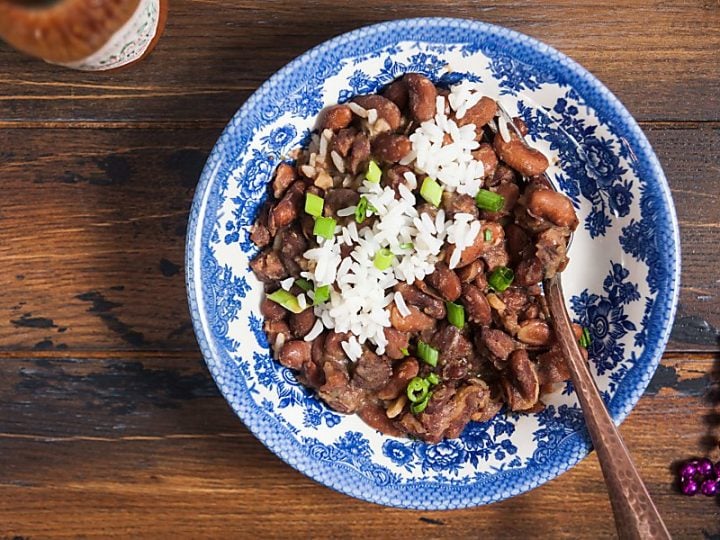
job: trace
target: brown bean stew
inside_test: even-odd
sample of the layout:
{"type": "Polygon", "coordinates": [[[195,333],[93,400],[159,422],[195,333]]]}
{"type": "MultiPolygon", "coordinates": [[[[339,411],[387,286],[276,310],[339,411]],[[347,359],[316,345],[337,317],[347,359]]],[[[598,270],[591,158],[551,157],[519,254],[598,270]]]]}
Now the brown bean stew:
{"type": "MultiPolygon", "coordinates": [[[[261,305],[265,330],[276,359],[337,412],[358,414],[368,425],[390,435],[415,437],[429,442],[458,437],[469,421],[488,421],[506,405],[510,411],[541,411],[541,396],[570,375],[552,330],[539,283],[567,267],[567,239],[579,223],[569,199],[547,188],[541,175],[549,165],[543,153],[525,146],[510,125],[500,125],[495,101],[467,85],[444,89],[419,74],[408,74],[386,87],[379,95],[356,96],[350,103],[332,106],[321,113],[311,147],[297,152],[295,164],[280,162],[271,185],[272,199],[262,208],[250,238],[262,250],[250,264],[267,291],[261,305]],[[332,306],[340,305],[343,288],[351,282],[379,284],[361,290],[370,304],[374,293],[379,299],[374,311],[352,317],[344,326],[332,306]],[[357,275],[345,281],[319,278],[331,266],[346,270],[352,266],[357,275]],[[388,231],[395,216],[404,210],[407,232],[388,231]],[[372,248],[375,236],[386,239],[372,248]],[[360,333],[337,330],[361,327],[360,333]],[[408,234],[412,241],[394,236],[408,234]]],[[[514,126],[524,135],[527,126],[517,117],[514,126]]],[[[577,338],[582,342],[582,329],[576,327],[577,338]]]]}

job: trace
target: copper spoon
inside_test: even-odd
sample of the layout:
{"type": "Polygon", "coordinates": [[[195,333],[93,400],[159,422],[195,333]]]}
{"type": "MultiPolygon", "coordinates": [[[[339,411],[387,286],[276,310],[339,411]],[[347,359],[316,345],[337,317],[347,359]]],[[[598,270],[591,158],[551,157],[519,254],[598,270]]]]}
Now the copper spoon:
{"type": "MultiPolygon", "coordinates": [[[[671,539],[670,535],[640,476],[622,439],[606,408],[587,363],[582,357],[565,304],[560,274],[543,281],[543,287],[555,333],[569,367],[573,384],[585,419],[586,426],[595,449],[605,480],[614,515],[616,527],[620,539],[671,539]]],[[[508,125],[526,145],[526,140],[514,124],[510,115],[498,101],[498,108],[508,125]]],[[[556,189],[546,174],[545,179],[550,189],[556,189]]]]}

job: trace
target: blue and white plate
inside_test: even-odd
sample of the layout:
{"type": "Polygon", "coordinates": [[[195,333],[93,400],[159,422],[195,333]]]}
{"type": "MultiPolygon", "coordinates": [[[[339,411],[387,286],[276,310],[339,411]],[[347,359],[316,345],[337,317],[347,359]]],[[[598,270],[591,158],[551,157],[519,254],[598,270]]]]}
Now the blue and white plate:
{"type": "Polygon", "coordinates": [[[591,445],[570,383],[545,398],[548,407],[539,414],[501,414],[489,423],[471,423],[460,438],[433,445],[381,435],[356,417],[334,413],[296,382],[291,372],[272,361],[258,308],[263,289],[247,266],[255,251],[248,234],[277,162],[307,140],[317,114],[324,106],[371,92],[407,72],[421,72],[444,84],[466,79],[480,82],[513,113],[521,115],[529,126],[533,143],[558,161],[549,174],[574,202],[581,220],[571,248],[571,263],[563,279],[570,309],[577,322],[589,327],[593,338],[589,350],[594,373],[615,421],[622,421],[641,396],[655,370],[668,337],[677,302],[679,269],[678,226],[665,176],[647,140],[625,107],[587,71],[555,50],[531,38],[503,28],[468,20],[431,18],[394,21],[352,31],[312,49],[275,74],[242,107],[227,126],[207,162],[196,193],[189,222],[186,261],[188,295],[197,339],[216,383],[241,420],[268,448],[301,472],[341,492],[376,503],[418,509],[449,509],[485,504],[520,494],[557,476],[587,455],[591,445]]]}

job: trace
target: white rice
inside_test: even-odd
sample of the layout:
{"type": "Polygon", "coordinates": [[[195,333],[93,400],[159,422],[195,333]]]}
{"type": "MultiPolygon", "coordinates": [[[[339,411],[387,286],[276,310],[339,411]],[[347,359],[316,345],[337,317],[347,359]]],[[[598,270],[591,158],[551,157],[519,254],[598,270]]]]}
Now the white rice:
{"type": "Polygon", "coordinates": [[[285,290],[285,291],[289,291],[294,283],[294,277],[290,277],[283,280],[280,282],[281,288],[285,290]]]}
{"type": "Polygon", "coordinates": [[[334,150],[330,153],[333,164],[336,168],[341,174],[345,174],[345,166],[343,158],[334,150]]]}
{"type": "Polygon", "coordinates": [[[401,316],[404,317],[410,316],[411,312],[404,300],[403,295],[399,292],[395,292],[394,297],[395,304],[401,316]]]}
{"type": "Polygon", "coordinates": [[[362,118],[367,118],[368,116],[368,111],[356,103],[352,102],[349,102],[346,104],[354,114],[362,118]]]}
{"type": "MultiPolygon", "coordinates": [[[[475,125],[460,126],[448,115],[452,112],[460,119],[484,96],[478,84],[464,82],[451,88],[448,98],[438,96],[434,118],[421,124],[411,136],[412,151],[400,161],[416,171],[403,174],[407,185],[399,184],[399,199],[392,188],[363,180],[358,190],[367,200],[377,218],[372,225],[359,229],[354,219],[347,219],[347,225],[336,227],[336,236],[329,240],[318,237],[318,246],[305,252],[311,271],[300,274],[313,282],[315,287],[332,284],[329,301],[312,308],[318,319],[305,340],[312,341],[325,329],[352,334],[341,346],[349,358],[356,362],[362,354],[362,345],[368,342],[374,345],[378,354],[384,354],[387,343],[384,331],[390,324],[388,308],[393,302],[401,316],[408,316],[411,312],[401,294],[391,289],[400,282],[411,284],[433,272],[446,242],[454,247],[448,266],[456,268],[464,249],[473,244],[480,231],[480,223],[471,214],[457,213],[450,220],[441,208],[434,219],[427,213],[419,214],[415,206],[415,195],[411,192],[418,187],[418,174],[430,176],[440,182],[444,190],[475,196],[483,184],[484,165],[472,157],[472,153],[480,144],[475,140],[475,125]],[[382,271],[374,266],[374,257],[380,249],[389,249],[394,255],[393,265],[382,271]],[[351,255],[343,259],[340,252],[341,245],[352,246],[351,255]],[[442,144],[447,135],[450,139],[450,144],[442,144]]],[[[377,122],[377,111],[364,109],[351,101],[348,106],[356,116],[367,119],[369,124],[377,122]]],[[[332,150],[330,156],[336,168],[344,174],[344,161],[332,150]]],[[[337,211],[338,217],[349,217],[355,215],[356,205],[337,211]]],[[[347,175],[342,184],[352,185],[353,177],[347,175]]],[[[322,154],[324,136],[318,143],[322,154]]],[[[315,296],[310,290],[306,295],[312,300],[315,296]]]]}

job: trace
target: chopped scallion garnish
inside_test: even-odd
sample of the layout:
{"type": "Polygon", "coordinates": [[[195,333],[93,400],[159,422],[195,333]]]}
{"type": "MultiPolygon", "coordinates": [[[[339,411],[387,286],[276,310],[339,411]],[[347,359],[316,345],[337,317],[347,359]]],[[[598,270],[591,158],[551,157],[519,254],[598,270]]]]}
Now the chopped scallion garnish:
{"type": "Polygon", "coordinates": [[[427,407],[428,403],[432,396],[432,392],[428,392],[428,393],[422,400],[412,404],[411,406],[411,410],[413,414],[419,414],[423,412],[427,407]]]}
{"type": "Polygon", "coordinates": [[[318,217],[315,221],[313,232],[314,235],[320,236],[326,239],[332,239],[334,235],[336,224],[335,219],[328,217],[318,217]]]}
{"type": "Polygon", "coordinates": [[[579,345],[587,349],[591,343],[592,341],[590,333],[588,328],[584,326],[581,336],[579,340],[579,345]]]}
{"type": "Polygon", "coordinates": [[[369,163],[367,173],[366,171],[365,178],[366,180],[372,183],[379,183],[382,175],[382,171],[378,165],[373,159],[369,163]]]}
{"type": "Polygon", "coordinates": [[[503,292],[510,286],[514,279],[514,272],[509,268],[503,266],[499,266],[491,273],[488,279],[488,285],[494,290],[498,292],[503,292]]]}
{"type": "Polygon", "coordinates": [[[306,292],[312,289],[312,283],[308,280],[304,278],[297,278],[294,283],[300,288],[304,291],[306,292]]]}
{"type": "Polygon", "coordinates": [[[267,298],[276,303],[277,303],[286,309],[297,314],[302,312],[303,310],[299,305],[297,297],[282,289],[278,289],[277,291],[267,295],[267,298]]]}
{"type": "Polygon", "coordinates": [[[485,242],[489,242],[492,241],[493,237],[492,231],[489,229],[485,229],[484,232],[484,238],[485,242]]]}
{"type": "Polygon", "coordinates": [[[407,397],[413,404],[423,399],[427,396],[429,389],[429,383],[424,379],[420,377],[413,377],[408,384],[406,391],[407,397]]]}
{"type": "Polygon", "coordinates": [[[433,179],[429,177],[426,177],[423,182],[420,191],[420,195],[428,202],[437,207],[440,205],[443,192],[442,187],[433,179]]]}
{"type": "Polygon", "coordinates": [[[418,357],[426,363],[434,367],[436,366],[438,361],[439,355],[439,351],[426,343],[420,340],[417,345],[417,353],[418,357]]]}
{"type": "Polygon", "coordinates": [[[408,243],[403,243],[399,244],[399,248],[404,250],[408,250],[413,248],[414,246],[415,245],[411,242],[406,242],[408,243]]]}
{"type": "Polygon", "coordinates": [[[313,305],[317,305],[321,304],[325,302],[329,299],[330,295],[330,285],[326,285],[315,288],[314,295],[313,305]]]}
{"type": "Polygon", "coordinates": [[[305,212],[311,216],[318,217],[322,215],[324,204],[324,199],[312,193],[306,193],[305,206],[305,212]]]}
{"type": "Polygon", "coordinates": [[[481,209],[493,212],[498,212],[503,208],[505,200],[503,196],[485,189],[480,189],[475,197],[476,205],[481,209]]]}
{"type": "Polygon", "coordinates": [[[465,315],[464,306],[448,301],[446,303],[447,315],[448,321],[459,329],[463,329],[465,325],[465,315]]]}
{"type": "Polygon", "coordinates": [[[407,347],[403,348],[401,348],[400,351],[404,356],[409,356],[409,352],[407,347]]]}
{"type": "Polygon", "coordinates": [[[394,259],[394,254],[387,248],[381,248],[375,255],[373,262],[374,266],[379,270],[383,271],[391,267],[394,259]]]}
{"type": "Polygon", "coordinates": [[[434,373],[430,373],[426,378],[427,381],[432,385],[436,385],[439,383],[439,379],[437,375],[434,373]]]}
{"type": "Polygon", "coordinates": [[[359,201],[356,207],[355,214],[355,219],[358,224],[363,223],[367,216],[368,202],[367,198],[365,196],[361,196],[359,201]]]}

